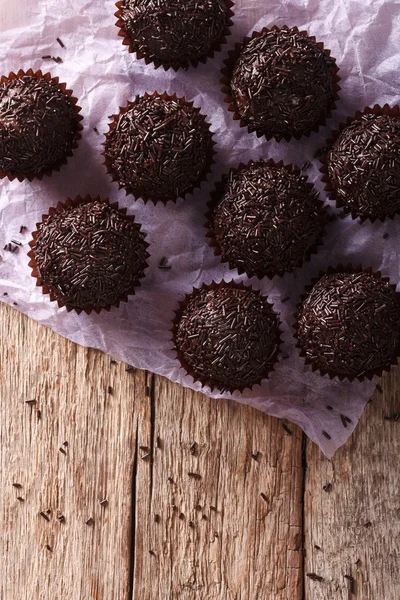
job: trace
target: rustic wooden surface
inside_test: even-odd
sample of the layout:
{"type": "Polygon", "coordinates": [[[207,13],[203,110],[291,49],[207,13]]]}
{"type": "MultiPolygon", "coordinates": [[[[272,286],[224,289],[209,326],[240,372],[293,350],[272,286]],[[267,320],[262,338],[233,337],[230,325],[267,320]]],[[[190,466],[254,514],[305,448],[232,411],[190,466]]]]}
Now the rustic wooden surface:
{"type": "Polygon", "coordinates": [[[399,600],[398,553],[399,543],[398,422],[384,421],[384,416],[399,410],[399,368],[383,380],[383,394],[376,394],[350,441],[329,461],[290,423],[291,435],[287,434],[278,420],[232,402],[215,401],[143,372],[125,372],[125,366],[96,351],[76,346],[5,305],[0,305],[0,461],[0,512],[1,600],[168,600],[399,600]],[[322,577],[322,582],[309,579],[309,573],[322,577]]]}

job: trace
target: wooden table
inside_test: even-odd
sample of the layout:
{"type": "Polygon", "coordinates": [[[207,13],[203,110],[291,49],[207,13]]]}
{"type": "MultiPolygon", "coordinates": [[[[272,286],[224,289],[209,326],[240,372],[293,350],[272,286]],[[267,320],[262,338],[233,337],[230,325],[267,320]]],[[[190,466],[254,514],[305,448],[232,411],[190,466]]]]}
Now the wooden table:
{"type": "Polygon", "coordinates": [[[69,342],[5,305],[0,304],[0,441],[1,447],[0,494],[1,600],[306,600],[396,600],[400,597],[398,549],[399,545],[399,488],[398,483],[399,423],[383,419],[399,410],[400,369],[395,369],[382,380],[383,393],[376,392],[351,440],[330,461],[291,423],[289,436],[279,420],[233,402],[213,400],[142,371],[132,372],[102,353],[69,342]]]}

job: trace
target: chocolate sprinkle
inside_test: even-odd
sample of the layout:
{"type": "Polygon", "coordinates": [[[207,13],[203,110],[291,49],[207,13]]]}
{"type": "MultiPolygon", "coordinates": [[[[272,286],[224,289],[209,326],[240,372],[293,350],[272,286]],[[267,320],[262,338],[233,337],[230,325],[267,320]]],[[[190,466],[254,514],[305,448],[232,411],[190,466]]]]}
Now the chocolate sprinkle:
{"type": "Polygon", "coordinates": [[[266,298],[249,289],[235,288],[221,282],[215,289],[208,289],[208,285],[196,290],[188,298],[176,328],[175,342],[179,360],[184,367],[205,385],[216,387],[222,391],[242,390],[259,382],[268,375],[276,359],[279,342],[279,322],[266,298]]]}
{"type": "Polygon", "coordinates": [[[69,308],[82,309],[99,308],[116,305],[129,294],[134,293],[133,288],[144,275],[147,255],[144,239],[145,234],[140,231],[140,225],[127,218],[123,213],[109,206],[100,199],[72,207],[67,207],[62,211],[56,211],[39,225],[34,253],[39,273],[38,279],[42,285],[47,286],[56,299],[69,308]]]}
{"type": "Polygon", "coordinates": [[[298,321],[298,334],[299,344],[303,349],[308,360],[319,370],[346,376],[358,376],[365,372],[371,372],[388,365],[395,354],[400,341],[400,304],[392,287],[387,281],[377,278],[367,272],[330,274],[323,276],[312,289],[301,308],[298,321]]]}
{"type": "Polygon", "coordinates": [[[335,97],[334,86],[334,75],[337,71],[334,60],[312,39],[301,33],[295,28],[264,30],[261,35],[252,39],[244,46],[233,70],[231,81],[231,92],[238,111],[243,120],[254,132],[274,137],[278,140],[307,133],[325,117],[335,97]]]}
{"type": "Polygon", "coordinates": [[[180,100],[155,96],[137,97],[134,103],[129,103],[126,112],[122,111],[111,127],[106,139],[104,153],[108,170],[119,185],[137,197],[165,202],[182,197],[192,188],[200,183],[210,165],[213,151],[212,135],[204,117],[197,108],[180,100]]]}
{"type": "Polygon", "coordinates": [[[71,152],[77,139],[77,135],[79,119],[72,100],[60,87],[54,79],[49,81],[33,76],[26,75],[0,85],[0,170],[11,175],[38,175],[51,168],[71,152]]]}
{"type": "Polygon", "coordinates": [[[252,277],[281,275],[298,267],[309,257],[311,248],[320,241],[326,223],[325,212],[318,200],[318,193],[301,174],[290,172],[286,167],[270,165],[260,161],[251,163],[246,167],[238,171],[232,170],[224,182],[223,192],[211,216],[211,226],[223,261],[252,277]]]}
{"type": "Polygon", "coordinates": [[[221,42],[229,22],[227,3],[223,0],[152,0],[123,0],[120,13],[124,31],[130,42],[133,51],[137,52],[139,57],[146,57],[147,61],[153,61],[157,69],[161,64],[167,69],[171,67],[176,70],[181,67],[187,69],[190,64],[197,65],[198,61],[207,58],[214,46],[221,42]]]}
{"type": "Polygon", "coordinates": [[[392,117],[387,115],[365,114],[355,120],[344,129],[334,144],[327,157],[328,174],[332,186],[338,197],[346,208],[352,211],[355,216],[383,219],[400,211],[400,116],[392,117]]]}

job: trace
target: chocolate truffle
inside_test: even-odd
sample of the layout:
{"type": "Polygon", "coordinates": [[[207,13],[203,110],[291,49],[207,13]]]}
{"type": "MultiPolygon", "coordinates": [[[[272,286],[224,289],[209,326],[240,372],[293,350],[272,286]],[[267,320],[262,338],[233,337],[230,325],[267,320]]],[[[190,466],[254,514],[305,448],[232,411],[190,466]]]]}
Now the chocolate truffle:
{"type": "Polygon", "coordinates": [[[281,275],[298,267],[308,258],[311,250],[321,240],[326,221],[325,213],[316,191],[299,172],[280,165],[270,164],[261,161],[231,172],[222,186],[222,194],[216,193],[217,202],[211,213],[209,225],[223,261],[229,262],[231,268],[237,268],[240,273],[246,272],[249,277],[255,276],[259,277],[281,275]]]}
{"type": "Polygon", "coordinates": [[[63,210],[53,210],[49,217],[38,226],[33,253],[38,273],[38,282],[48,289],[53,299],[70,309],[91,311],[116,305],[122,300],[126,300],[128,294],[133,294],[139,279],[143,277],[148,255],[146,250],[145,235],[133,219],[99,199],[88,202],[63,208],[63,210]]]}
{"type": "Polygon", "coordinates": [[[183,304],[183,310],[178,311],[175,332],[175,345],[181,365],[197,380],[203,384],[224,391],[242,390],[247,387],[251,387],[266,377],[272,368],[277,356],[279,344],[279,321],[267,299],[249,288],[235,287],[222,283],[216,287],[206,286],[195,290],[183,304]]]}
{"type": "Polygon", "coordinates": [[[80,136],[78,132],[80,128],[78,110],[72,98],[66,93],[64,84],[58,84],[58,79],[45,78],[32,74],[6,80],[0,86],[0,171],[8,175],[32,178],[59,166],[71,152],[80,136]]]}
{"type": "Polygon", "coordinates": [[[299,137],[318,127],[333,107],[337,89],[335,75],[338,69],[327,51],[312,38],[294,28],[275,28],[271,30],[265,30],[245,43],[233,69],[230,85],[233,99],[237,111],[250,130],[269,137],[274,136],[279,142],[282,138],[299,137]]]}
{"type": "Polygon", "coordinates": [[[393,288],[387,280],[381,279],[368,272],[346,273],[325,274],[314,286],[301,306],[298,318],[298,341],[308,362],[311,362],[314,368],[332,375],[346,376],[350,378],[358,377],[388,366],[395,355],[400,342],[400,303],[393,288]]]}
{"type": "Polygon", "coordinates": [[[354,217],[361,217],[384,220],[385,217],[392,217],[400,211],[400,116],[392,117],[388,115],[370,114],[363,114],[346,127],[341,133],[328,154],[326,163],[330,182],[336,196],[341,202],[340,204],[353,213],[354,217]]]}
{"type": "Polygon", "coordinates": [[[213,148],[212,135],[204,117],[199,110],[181,99],[155,95],[138,97],[134,103],[130,103],[112,123],[105,144],[105,154],[107,168],[115,181],[129,193],[147,200],[167,202],[183,196],[201,182],[212,162],[213,148]]]}
{"type": "Polygon", "coordinates": [[[152,61],[156,67],[163,65],[166,70],[171,67],[176,70],[180,68],[188,68],[190,64],[197,65],[198,61],[205,61],[206,57],[212,55],[212,51],[218,49],[228,31],[230,11],[225,0],[161,0],[123,0],[117,14],[120,19],[117,24],[121,26],[124,34],[127,38],[132,51],[137,52],[140,57],[145,57],[148,62],[152,61]]]}

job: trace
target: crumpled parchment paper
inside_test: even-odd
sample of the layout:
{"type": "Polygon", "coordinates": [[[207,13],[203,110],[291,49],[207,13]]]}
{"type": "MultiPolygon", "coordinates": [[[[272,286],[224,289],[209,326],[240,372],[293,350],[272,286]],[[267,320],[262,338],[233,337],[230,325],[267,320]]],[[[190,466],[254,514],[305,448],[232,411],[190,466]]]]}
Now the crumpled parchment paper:
{"type": "MultiPolygon", "coordinates": [[[[0,34],[1,74],[33,67],[59,76],[78,97],[84,119],[83,137],[74,156],[60,172],[33,183],[0,181],[0,298],[69,339],[80,344],[97,348],[138,368],[145,368],[196,390],[201,389],[181,369],[171,350],[171,320],[178,301],[195,286],[215,280],[245,279],[221,264],[207,244],[203,227],[205,207],[213,182],[231,166],[261,157],[302,165],[306,160],[314,163],[307,173],[325,198],[314,154],[341,120],[367,105],[399,103],[398,68],[400,57],[400,4],[389,0],[343,0],[339,3],[328,0],[236,0],[233,34],[215,59],[187,72],[156,70],[128,53],[117,34],[112,0],[24,0],[23,19],[12,17],[3,25],[0,34]],[[26,254],[31,233],[19,234],[22,224],[31,232],[48,207],[75,195],[88,193],[108,196],[133,212],[147,233],[151,256],[145,279],[137,294],[119,308],[100,315],[69,314],[43,295],[31,277],[26,254]],[[338,108],[328,125],[309,138],[279,143],[262,141],[233,121],[220,92],[220,69],[228,48],[254,30],[275,24],[303,28],[330,48],[340,67],[342,92],[338,108]],[[100,154],[109,117],[137,94],[156,90],[184,95],[207,113],[217,144],[217,163],[209,180],[193,197],[163,206],[134,200],[109,181],[100,154]],[[1,250],[12,239],[21,241],[23,245],[16,254],[1,250]],[[160,270],[157,265],[163,256],[172,264],[171,270],[160,270]],[[41,60],[47,54],[62,57],[62,64],[41,60]],[[59,36],[66,46],[63,50],[55,40],[59,36]]],[[[396,283],[400,278],[400,254],[397,249],[400,230],[400,218],[386,223],[360,223],[348,217],[330,225],[324,246],[303,269],[279,279],[249,280],[271,298],[281,316],[284,338],[282,354],[290,357],[281,361],[269,380],[249,391],[226,396],[300,425],[329,458],[352,432],[377,382],[339,382],[320,377],[303,364],[294,345],[292,325],[296,302],[306,283],[320,271],[342,262],[362,263],[382,271],[396,283]],[[353,421],[345,429],[340,418],[341,412],[353,421]],[[290,295],[290,300],[282,305],[281,299],[290,295]],[[322,434],[323,430],[329,433],[331,441],[322,434]]],[[[217,398],[221,395],[204,390],[206,394],[217,398]]]]}

